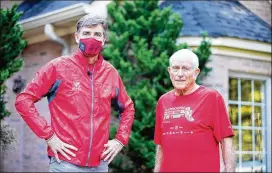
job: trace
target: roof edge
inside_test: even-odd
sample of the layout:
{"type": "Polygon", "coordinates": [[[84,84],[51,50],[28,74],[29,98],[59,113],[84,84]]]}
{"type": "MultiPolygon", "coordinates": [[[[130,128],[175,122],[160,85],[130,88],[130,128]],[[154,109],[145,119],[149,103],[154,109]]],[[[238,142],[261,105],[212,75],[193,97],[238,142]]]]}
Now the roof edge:
{"type": "Polygon", "coordinates": [[[20,24],[21,24],[24,30],[30,30],[44,25],[48,23],[52,23],[60,21],[71,18],[77,16],[82,15],[87,13],[86,8],[86,6],[89,6],[89,4],[81,3],[73,5],[63,8],[47,13],[32,17],[18,22],[20,24]]]}
{"type": "MultiPolygon", "coordinates": [[[[212,45],[213,46],[222,46],[236,48],[248,50],[252,50],[262,52],[271,53],[271,43],[257,41],[251,40],[242,39],[227,37],[217,37],[219,38],[207,37],[211,39],[212,45]]],[[[202,37],[186,36],[183,37],[179,37],[177,41],[179,43],[186,42],[191,46],[198,46],[202,40],[202,37]]]]}
{"type": "MultiPolygon", "coordinates": [[[[219,37],[217,38],[209,37],[210,41],[211,41],[212,47],[223,47],[237,49],[242,51],[233,51],[232,54],[227,54],[230,55],[235,56],[261,60],[266,61],[270,61],[271,63],[271,43],[257,41],[240,39],[228,37],[219,37]],[[260,56],[257,56],[252,53],[245,53],[241,50],[256,52],[260,52],[259,53],[260,56]]],[[[177,44],[183,43],[185,42],[189,45],[187,46],[195,47],[199,46],[202,40],[203,40],[202,37],[179,37],[177,40],[177,44]]],[[[222,55],[226,53],[225,51],[221,51],[219,52],[212,52],[214,53],[219,54],[221,53],[222,55]]]]}

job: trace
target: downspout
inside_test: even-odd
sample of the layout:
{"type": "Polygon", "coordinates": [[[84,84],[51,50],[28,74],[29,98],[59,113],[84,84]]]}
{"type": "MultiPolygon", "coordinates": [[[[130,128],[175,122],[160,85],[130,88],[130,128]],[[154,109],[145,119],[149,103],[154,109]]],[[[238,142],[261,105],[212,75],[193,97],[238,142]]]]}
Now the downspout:
{"type": "Polygon", "coordinates": [[[63,47],[62,52],[62,56],[64,55],[68,55],[70,52],[69,46],[67,42],[65,40],[58,36],[57,35],[54,31],[54,27],[50,24],[46,24],[44,28],[44,32],[45,34],[49,39],[54,41],[62,45],[63,47]]]}

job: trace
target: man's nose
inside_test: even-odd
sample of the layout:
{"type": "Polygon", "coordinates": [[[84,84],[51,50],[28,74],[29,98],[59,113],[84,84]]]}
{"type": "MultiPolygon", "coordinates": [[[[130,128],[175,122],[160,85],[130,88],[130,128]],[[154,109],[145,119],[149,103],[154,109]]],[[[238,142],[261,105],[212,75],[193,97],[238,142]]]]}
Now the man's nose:
{"type": "Polygon", "coordinates": [[[179,69],[177,75],[178,76],[180,77],[184,76],[184,73],[182,69],[179,69]]]}

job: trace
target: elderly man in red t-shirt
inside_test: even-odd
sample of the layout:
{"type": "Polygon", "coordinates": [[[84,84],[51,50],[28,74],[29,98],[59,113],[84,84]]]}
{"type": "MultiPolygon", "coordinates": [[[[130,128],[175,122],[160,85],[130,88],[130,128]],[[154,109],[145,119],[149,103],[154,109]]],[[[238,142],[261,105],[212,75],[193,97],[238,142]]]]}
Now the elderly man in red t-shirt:
{"type": "Polygon", "coordinates": [[[182,49],[173,54],[170,58],[170,66],[168,69],[174,89],[160,97],[157,104],[156,113],[156,121],[154,142],[157,146],[156,161],[154,171],[157,172],[220,172],[220,161],[219,142],[221,144],[223,159],[225,166],[225,171],[230,172],[235,172],[235,156],[232,141],[234,134],[232,128],[222,96],[215,90],[196,84],[196,78],[200,72],[198,58],[193,52],[187,49],[182,49]]]}

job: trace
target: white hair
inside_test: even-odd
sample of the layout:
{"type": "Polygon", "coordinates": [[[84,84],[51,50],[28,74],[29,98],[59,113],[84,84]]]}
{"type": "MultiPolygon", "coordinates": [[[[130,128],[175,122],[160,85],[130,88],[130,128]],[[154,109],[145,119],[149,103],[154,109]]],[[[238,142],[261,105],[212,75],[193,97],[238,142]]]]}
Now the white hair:
{"type": "Polygon", "coordinates": [[[179,50],[172,55],[169,60],[169,63],[171,67],[173,63],[173,59],[179,58],[178,59],[188,58],[192,60],[192,64],[194,69],[198,68],[199,64],[199,60],[196,54],[190,50],[188,49],[183,49],[179,50]]]}

